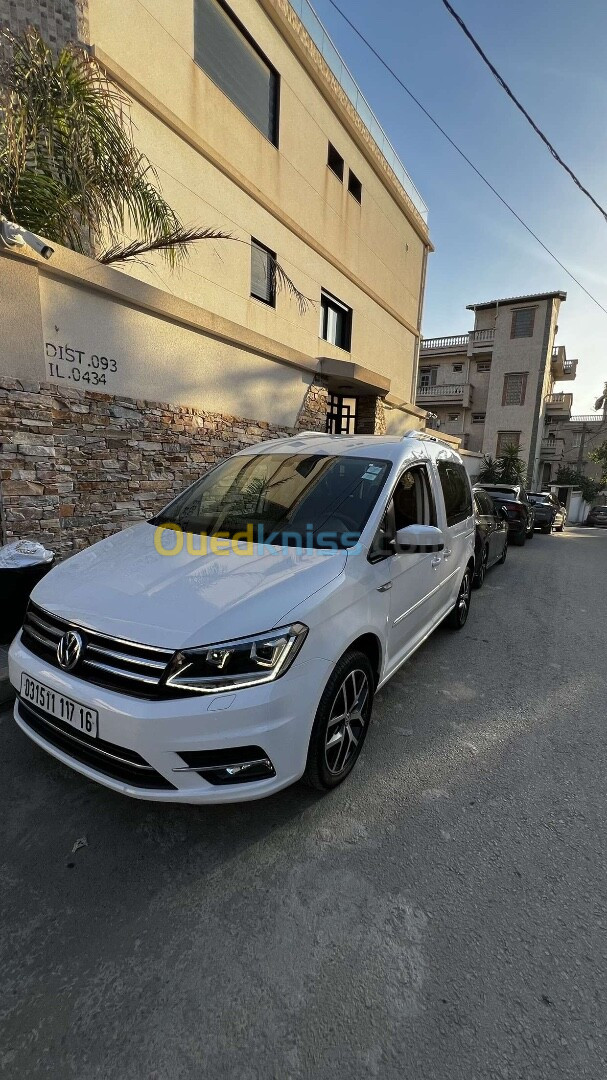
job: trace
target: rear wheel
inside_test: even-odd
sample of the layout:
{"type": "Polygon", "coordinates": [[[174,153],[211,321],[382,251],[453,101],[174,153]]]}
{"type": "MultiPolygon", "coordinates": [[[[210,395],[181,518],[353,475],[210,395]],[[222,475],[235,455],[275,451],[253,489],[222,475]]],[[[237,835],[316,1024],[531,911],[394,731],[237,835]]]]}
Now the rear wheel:
{"type": "Polygon", "coordinates": [[[534,533],[534,531],[532,527],[530,530],[526,532],[526,539],[529,540],[533,539],[534,533]]]}
{"type": "Polygon", "coordinates": [[[562,522],[560,526],[557,527],[555,531],[561,532],[561,534],[564,530],[564,522],[562,522]]]}
{"type": "Polygon", "coordinates": [[[469,612],[471,599],[472,573],[470,566],[468,566],[462,579],[456,602],[452,610],[447,617],[447,623],[453,630],[461,630],[464,626],[467,620],[469,612]]]}
{"type": "Polygon", "coordinates": [[[550,525],[545,525],[541,527],[541,533],[547,535],[551,534],[552,530],[552,526],[550,525]]]}
{"type": "Polygon", "coordinates": [[[321,790],[329,790],[341,783],[353,768],[362,748],[366,736],[371,715],[374,690],[374,674],[368,657],[360,651],[348,651],[338,662],[326,686],[317,711],[310,740],[306,768],[303,778],[306,783],[321,790]]]}
{"type": "Polygon", "coordinates": [[[504,564],[506,560],[507,556],[508,546],[508,541],[507,537],[506,537],[502,554],[497,562],[500,564],[504,564]]]}
{"type": "Polygon", "coordinates": [[[516,546],[524,546],[527,538],[525,533],[521,534],[523,535],[518,535],[513,538],[512,543],[516,546]]]}
{"type": "Polygon", "coordinates": [[[473,586],[478,589],[482,587],[486,575],[488,562],[488,548],[486,544],[483,548],[480,558],[478,567],[474,576],[473,582],[473,586]]]}

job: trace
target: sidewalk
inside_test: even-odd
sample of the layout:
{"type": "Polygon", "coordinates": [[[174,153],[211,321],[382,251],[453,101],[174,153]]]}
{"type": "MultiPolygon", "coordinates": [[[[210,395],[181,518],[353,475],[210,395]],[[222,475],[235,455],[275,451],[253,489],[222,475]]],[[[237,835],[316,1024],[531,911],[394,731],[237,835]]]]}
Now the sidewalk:
{"type": "Polygon", "coordinates": [[[14,695],[14,691],[8,680],[8,646],[4,646],[0,645],[0,706],[12,701],[14,695]]]}

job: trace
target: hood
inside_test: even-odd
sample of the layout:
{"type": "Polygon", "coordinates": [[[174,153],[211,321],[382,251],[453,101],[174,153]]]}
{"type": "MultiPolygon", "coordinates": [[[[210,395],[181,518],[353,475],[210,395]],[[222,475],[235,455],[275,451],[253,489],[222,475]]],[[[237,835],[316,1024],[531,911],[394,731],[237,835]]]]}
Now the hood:
{"type": "Polygon", "coordinates": [[[47,574],[34,589],[31,597],[36,604],[61,618],[109,635],[166,648],[184,648],[262,632],[281,624],[284,616],[339,575],[345,566],[347,551],[316,551],[301,553],[294,548],[273,548],[247,555],[244,544],[238,553],[231,548],[224,554],[188,554],[185,543],[179,555],[160,554],[154,547],[155,527],[144,523],[104,540],[65,561],[47,574]]]}

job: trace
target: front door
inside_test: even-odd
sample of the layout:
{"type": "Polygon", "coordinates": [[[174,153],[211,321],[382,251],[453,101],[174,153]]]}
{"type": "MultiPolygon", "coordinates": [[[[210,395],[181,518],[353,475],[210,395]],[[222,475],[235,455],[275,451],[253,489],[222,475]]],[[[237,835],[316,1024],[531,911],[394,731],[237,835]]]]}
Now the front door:
{"type": "MultiPolygon", "coordinates": [[[[397,549],[389,561],[391,573],[390,608],[390,622],[388,642],[388,666],[391,671],[399,665],[436,623],[443,598],[441,586],[444,575],[444,561],[441,552],[430,553],[400,552],[397,549]]],[[[428,468],[425,464],[417,464],[406,469],[397,483],[388,511],[388,518],[394,538],[398,530],[412,524],[437,525],[436,512],[428,468]]]]}

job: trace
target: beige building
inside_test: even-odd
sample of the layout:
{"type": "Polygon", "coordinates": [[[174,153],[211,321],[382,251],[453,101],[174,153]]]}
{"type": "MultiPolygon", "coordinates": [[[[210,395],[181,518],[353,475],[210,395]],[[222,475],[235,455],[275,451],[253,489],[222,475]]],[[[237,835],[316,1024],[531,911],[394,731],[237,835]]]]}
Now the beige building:
{"type": "Polygon", "coordinates": [[[422,340],[416,401],[419,406],[436,413],[440,431],[460,437],[466,449],[497,457],[509,443],[518,446],[527,465],[529,487],[540,482],[552,452],[547,440],[551,424],[571,416],[572,394],[555,390],[555,384],[574,379],[578,361],[567,359],[564,346],[555,345],[559,307],[567,296],[562,291],[499,300],[467,306],[474,313],[474,328],[467,334],[422,340]]]}
{"type": "Polygon", "coordinates": [[[603,412],[586,415],[572,415],[569,419],[555,420],[547,427],[542,446],[542,469],[539,480],[543,486],[555,483],[560,467],[577,470],[592,480],[600,480],[601,472],[600,467],[588,459],[588,454],[607,440],[607,409],[603,412]]]}
{"type": "MultiPolygon", "coordinates": [[[[115,360],[100,390],[133,398],[149,397],[294,428],[305,411],[307,389],[321,387],[326,399],[326,423],[334,431],[403,431],[424,425],[424,414],[413,405],[427,254],[431,249],[424,203],[307,0],[187,0],[170,6],[160,0],[61,0],[53,5],[53,24],[45,4],[0,0],[0,18],[18,30],[27,21],[38,22],[58,43],[77,34],[86,41],[109,76],[131,100],[136,142],[157,170],[164,194],[186,225],[211,226],[231,233],[237,239],[198,243],[180,273],[171,273],[161,260],[125,266],[108,286],[107,270],[81,271],[88,288],[79,305],[73,305],[52,262],[39,270],[42,331],[39,357],[27,353],[27,375],[52,381],[72,378],[74,368],[65,348],[115,360]],[[158,307],[174,309],[175,321],[193,330],[187,350],[164,328],[157,339],[139,313],[158,307]],[[287,291],[273,288],[270,268],[274,257],[310,302],[304,314],[287,291]],[[110,325],[94,289],[120,295],[119,279],[124,282],[124,312],[110,325]]],[[[23,375],[22,358],[12,356],[3,369],[4,375],[23,375]]]]}

